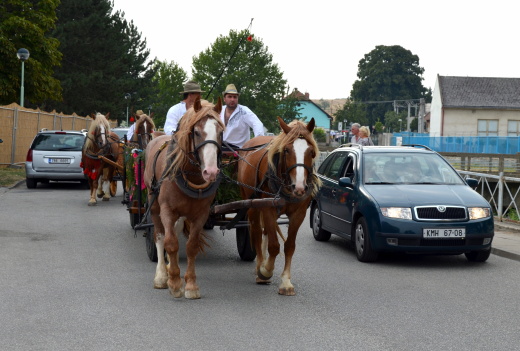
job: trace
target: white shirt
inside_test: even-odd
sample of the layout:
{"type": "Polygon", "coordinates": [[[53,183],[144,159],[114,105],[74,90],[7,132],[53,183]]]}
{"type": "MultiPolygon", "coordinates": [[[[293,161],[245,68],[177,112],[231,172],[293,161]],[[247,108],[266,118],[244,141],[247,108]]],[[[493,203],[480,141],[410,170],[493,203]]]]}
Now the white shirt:
{"type": "Polygon", "coordinates": [[[133,135],[135,130],[135,123],[133,124],[132,125],[127,132],[126,137],[127,135],[127,141],[131,141],[133,135]]]}
{"type": "MultiPolygon", "coordinates": [[[[250,139],[250,128],[252,129],[255,137],[258,136],[264,135],[264,128],[263,124],[256,115],[248,107],[238,104],[236,108],[231,115],[228,121],[223,137],[224,141],[240,148],[250,139]]],[[[223,106],[220,116],[223,123],[225,124],[225,114],[226,106],[223,106]]]]}
{"type": "Polygon", "coordinates": [[[184,101],[183,101],[173,106],[168,110],[164,127],[164,131],[166,135],[170,135],[176,131],[179,122],[182,117],[186,112],[186,105],[184,101]]]}
{"type": "Polygon", "coordinates": [[[361,138],[355,135],[353,135],[351,139],[351,143],[359,144],[361,138]]]}

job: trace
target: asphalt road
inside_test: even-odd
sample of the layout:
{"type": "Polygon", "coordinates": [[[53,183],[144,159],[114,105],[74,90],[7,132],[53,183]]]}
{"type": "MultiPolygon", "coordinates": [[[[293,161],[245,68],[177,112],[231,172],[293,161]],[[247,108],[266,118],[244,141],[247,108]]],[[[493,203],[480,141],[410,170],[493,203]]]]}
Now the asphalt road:
{"type": "MultiPolygon", "coordinates": [[[[146,256],[144,239],[140,231],[135,238],[120,193],[109,202],[99,202],[97,207],[87,207],[88,192],[79,186],[53,183],[30,190],[23,185],[0,194],[0,350],[163,350],[167,349],[222,350],[514,350],[520,343],[520,262],[492,255],[485,264],[470,263],[463,256],[384,256],[376,264],[359,263],[345,240],[335,237],[325,243],[315,242],[306,221],[300,230],[292,272],[292,280],[297,292],[295,297],[278,296],[277,291],[283,260],[278,258],[273,285],[255,285],[254,263],[239,261],[234,232],[209,231],[212,246],[197,261],[198,282],[203,296],[200,300],[175,299],[165,290],[153,290],[154,265],[146,256]]],[[[181,266],[184,273],[185,255],[181,252],[181,266]]]]}

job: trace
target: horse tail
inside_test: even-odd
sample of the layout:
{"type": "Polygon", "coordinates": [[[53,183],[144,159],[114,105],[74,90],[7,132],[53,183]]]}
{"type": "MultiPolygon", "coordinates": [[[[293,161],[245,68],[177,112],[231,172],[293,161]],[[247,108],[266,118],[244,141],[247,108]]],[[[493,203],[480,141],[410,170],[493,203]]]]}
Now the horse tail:
{"type": "MultiPolygon", "coordinates": [[[[281,239],[284,243],[286,242],[286,238],[284,236],[278,223],[276,223],[276,228],[275,228],[277,233],[281,239]]],[[[260,225],[263,231],[265,227],[263,219],[263,214],[264,213],[260,212],[260,225]]],[[[251,229],[250,232],[251,234],[251,229]]]]}
{"type": "MultiPolygon", "coordinates": [[[[200,254],[205,252],[205,247],[210,247],[209,243],[207,242],[211,239],[210,238],[202,229],[199,235],[199,241],[198,246],[200,254]]],[[[182,230],[183,235],[187,238],[189,238],[190,229],[191,225],[190,221],[188,219],[184,218],[183,223],[184,224],[182,230]]],[[[179,222],[180,218],[178,221],[179,222]]]]}

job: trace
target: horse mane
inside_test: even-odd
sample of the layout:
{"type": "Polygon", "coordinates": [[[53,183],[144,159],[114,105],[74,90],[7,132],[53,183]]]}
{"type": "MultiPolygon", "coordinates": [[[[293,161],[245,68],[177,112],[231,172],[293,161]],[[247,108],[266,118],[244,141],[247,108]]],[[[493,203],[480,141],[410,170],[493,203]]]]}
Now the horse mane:
{"type": "Polygon", "coordinates": [[[167,156],[167,158],[173,159],[171,164],[167,172],[171,172],[169,177],[174,177],[182,166],[188,162],[188,152],[192,146],[190,136],[195,125],[204,118],[205,118],[209,115],[213,117],[224,130],[225,127],[220,118],[220,115],[213,109],[215,105],[205,100],[200,101],[202,107],[197,113],[192,105],[187,111],[181,119],[177,130],[174,135],[175,145],[167,156]]]}
{"type": "Polygon", "coordinates": [[[108,136],[111,130],[110,125],[110,124],[104,115],[98,112],[95,116],[93,115],[91,116],[93,119],[88,131],[88,136],[86,139],[84,149],[88,150],[92,149],[93,143],[92,136],[94,136],[96,131],[98,127],[104,126],[106,135],[108,136]]]}
{"type": "Polygon", "coordinates": [[[145,114],[142,114],[138,119],[135,124],[134,133],[132,137],[132,139],[136,139],[137,142],[137,137],[140,126],[144,124],[148,124],[150,128],[149,127],[148,132],[151,134],[155,129],[155,125],[151,117],[145,114]]]}
{"type": "MultiPolygon", "coordinates": [[[[293,143],[297,139],[304,138],[313,150],[315,156],[312,160],[312,167],[314,167],[314,163],[319,152],[319,147],[313,136],[313,133],[308,130],[306,124],[298,120],[294,120],[287,125],[291,128],[290,133],[286,133],[282,130],[271,142],[269,148],[267,158],[270,169],[276,170],[277,166],[275,165],[274,160],[276,154],[282,154],[286,145],[293,143]]],[[[313,188],[312,192],[312,196],[315,196],[321,185],[321,181],[313,171],[312,178],[312,184],[313,188]]]]}

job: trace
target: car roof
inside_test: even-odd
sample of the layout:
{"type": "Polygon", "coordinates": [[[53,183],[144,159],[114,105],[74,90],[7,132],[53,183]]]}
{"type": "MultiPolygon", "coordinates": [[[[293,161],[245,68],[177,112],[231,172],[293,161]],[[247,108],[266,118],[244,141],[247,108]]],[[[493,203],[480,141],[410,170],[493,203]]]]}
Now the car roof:
{"type": "Polygon", "coordinates": [[[40,134],[54,134],[58,133],[63,134],[61,133],[74,134],[84,134],[84,132],[75,130],[41,130],[37,133],[40,134]]]}
{"type": "Polygon", "coordinates": [[[426,146],[422,145],[413,145],[391,146],[367,146],[367,147],[357,144],[346,144],[342,145],[332,152],[341,151],[351,151],[356,150],[360,153],[369,153],[402,152],[425,153],[437,153],[426,146]]]}

